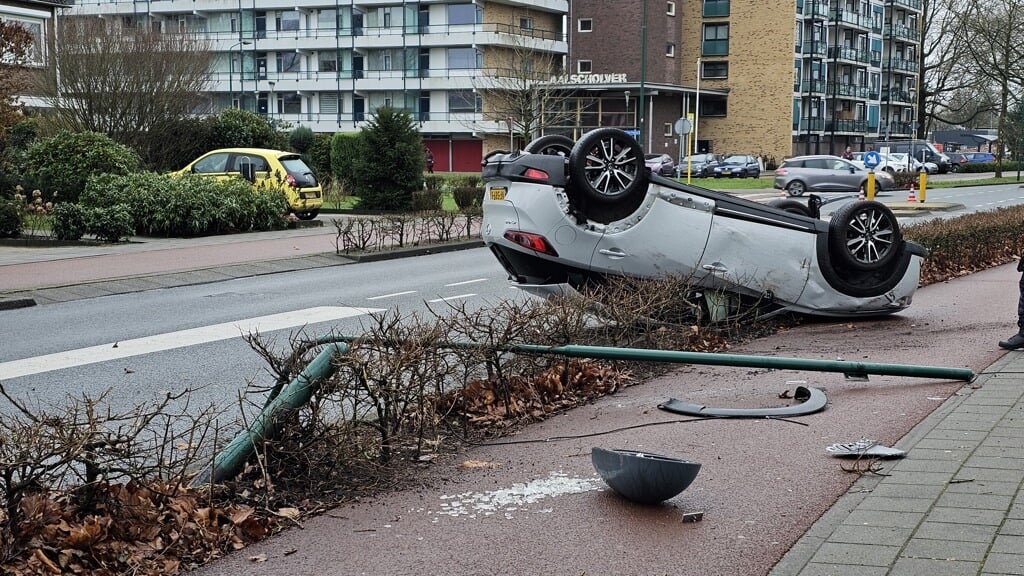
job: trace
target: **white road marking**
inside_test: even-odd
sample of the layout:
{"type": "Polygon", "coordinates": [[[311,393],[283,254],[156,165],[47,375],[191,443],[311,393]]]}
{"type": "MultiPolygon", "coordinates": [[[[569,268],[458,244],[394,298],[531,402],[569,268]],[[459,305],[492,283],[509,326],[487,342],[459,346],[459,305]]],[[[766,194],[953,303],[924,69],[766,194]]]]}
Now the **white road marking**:
{"type": "Polygon", "coordinates": [[[444,285],[446,287],[452,287],[482,282],[486,282],[487,280],[485,277],[476,279],[459,282],[444,285]]]}
{"type": "Polygon", "coordinates": [[[413,290],[409,290],[411,291],[406,291],[400,292],[365,298],[368,300],[376,300],[394,297],[417,293],[413,290]]]}
{"type": "Polygon", "coordinates": [[[0,381],[51,371],[107,361],[239,337],[255,332],[266,333],[272,331],[368,314],[383,311],[379,309],[340,307],[317,307],[235,321],[128,340],[18,360],[0,363],[0,381]]]}
{"type": "Polygon", "coordinates": [[[427,302],[431,303],[435,303],[442,302],[459,299],[463,299],[472,297],[477,295],[474,293],[467,293],[469,294],[464,294],[453,296],[434,299],[427,302]]]}

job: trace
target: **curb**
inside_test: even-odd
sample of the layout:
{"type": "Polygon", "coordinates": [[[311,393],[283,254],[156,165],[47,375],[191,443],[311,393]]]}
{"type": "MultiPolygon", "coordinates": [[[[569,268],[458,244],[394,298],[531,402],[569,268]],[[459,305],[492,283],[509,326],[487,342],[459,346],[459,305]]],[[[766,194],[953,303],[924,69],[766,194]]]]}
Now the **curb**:
{"type": "Polygon", "coordinates": [[[35,299],[31,298],[8,298],[0,297],[0,311],[32,307],[37,305],[35,299]]]}

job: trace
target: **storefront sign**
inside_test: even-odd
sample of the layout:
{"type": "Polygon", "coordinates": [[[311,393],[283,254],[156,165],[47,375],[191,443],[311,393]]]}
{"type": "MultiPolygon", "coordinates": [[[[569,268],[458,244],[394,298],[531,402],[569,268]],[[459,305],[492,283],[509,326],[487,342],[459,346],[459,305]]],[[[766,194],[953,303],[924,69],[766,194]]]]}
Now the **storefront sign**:
{"type": "Polygon", "coordinates": [[[627,83],[627,75],[623,73],[601,74],[593,73],[591,74],[576,74],[570,75],[552,76],[548,83],[559,84],[596,84],[627,83]]]}

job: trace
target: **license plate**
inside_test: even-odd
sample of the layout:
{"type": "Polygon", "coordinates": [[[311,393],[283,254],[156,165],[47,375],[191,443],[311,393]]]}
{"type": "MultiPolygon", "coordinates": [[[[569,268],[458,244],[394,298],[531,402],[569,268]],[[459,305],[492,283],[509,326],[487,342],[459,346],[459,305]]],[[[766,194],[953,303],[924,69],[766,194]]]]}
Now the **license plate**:
{"type": "Polygon", "coordinates": [[[731,175],[732,173],[732,172],[727,170],[722,172],[723,175],[731,175]]]}
{"type": "Polygon", "coordinates": [[[507,187],[494,187],[489,189],[490,199],[500,201],[505,199],[507,191],[507,187]]]}
{"type": "Polygon", "coordinates": [[[318,194],[315,192],[306,192],[302,193],[302,198],[307,199],[314,199],[318,197],[318,194]]]}

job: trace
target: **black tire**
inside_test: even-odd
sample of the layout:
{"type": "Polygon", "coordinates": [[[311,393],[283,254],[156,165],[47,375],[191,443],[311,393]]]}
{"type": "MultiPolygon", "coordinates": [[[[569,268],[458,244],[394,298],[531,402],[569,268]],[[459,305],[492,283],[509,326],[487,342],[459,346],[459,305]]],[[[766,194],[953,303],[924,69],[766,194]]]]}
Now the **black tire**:
{"type": "Polygon", "coordinates": [[[562,135],[546,135],[537,138],[526,145],[522,151],[525,153],[569,156],[574,146],[574,141],[569,137],[562,135]]]}
{"type": "Polygon", "coordinates": [[[315,210],[312,210],[304,212],[296,212],[295,214],[298,219],[303,220],[313,220],[319,213],[319,209],[315,210]]]}
{"type": "Polygon", "coordinates": [[[798,201],[789,199],[777,199],[769,202],[769,205],[789,213],[798,214],[804,216],[811,217],[811,210],[808,206],[798,201]]]}
{"type": "Polygon", "coordinates": [[[588,200],[598,204],[614,204],[633,199],[646,193],[648,182],[642,147],[631,136],[616,128],[599,128],[584,135],[573,147],[569,160],[570,182],[588,200]]]}
{"type": "Polygon", "coordinates": [[[794,180],[787,184],[785,189],[787,193],[790,197],[798,197],[803,195],[806,190],[806,185],[802,181],[798,180],[794,180]]]}
{"type": "Polygon", "coordinates": [[[840,265],[854,270],[871,271],[886,267],[897,258],[902,248],[902,237],[896,217],[888,207],[877,201],[856,201],[845,204],[834,213],[830,221],[829,240],[829,251],[832,258],[840,265]]]}

